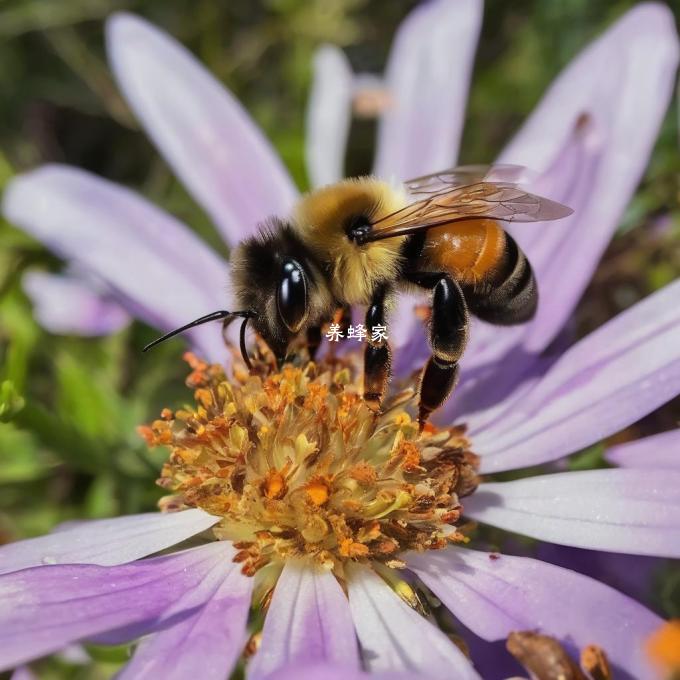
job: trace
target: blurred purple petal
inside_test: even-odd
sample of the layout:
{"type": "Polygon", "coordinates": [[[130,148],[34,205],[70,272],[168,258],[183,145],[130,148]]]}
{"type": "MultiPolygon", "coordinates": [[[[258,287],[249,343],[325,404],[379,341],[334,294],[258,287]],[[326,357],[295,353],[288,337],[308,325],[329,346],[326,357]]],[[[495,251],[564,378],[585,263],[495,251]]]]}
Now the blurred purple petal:
{"type": "Polygon", "coordinates": [[[532,630],[554,636],[571,646],[581,648],[589,644],[601,645],[617,669],[616,677],[648,678],[653,676],[643,649],[645,638],[660,625],[661,619],[638,603],[607,586],[575,572],[529,558],[492,554],[464,549],[450,549],[413,555],[406,560],[409,566],[465,626],[484,639],[491,640],[504,639],[511,631],[532,630]]]}
{"type": "Polygon", "coordinates": [[[605,454],[605,458],[612,464],[627,468],[639,468],[661,470],[673,470],[680,471],[680,428],[612,447],[605,454]]]}
{"type": "MultiPolygon", "coordinates": [[[[183,225],[130,190],[68,166],[49,165],[11,180],[4,196],[3,212],[7,219],[31,234],[61,256],[93,272],[114,290],[120,302],[128,312],[164,330],[170,330],[202,315],[229,306],[225,290],[228,266],[194,234],[183,225]]],[[[224,359],[226,352],[218,323],[193,329],[190,335],[203,355],[213,360],[224,359]]]]}
{"type": "Polygon", "coordinates": [[[680,307],[677,303],[680,287],[678,280],[640,302],[582,340],[563,355],[529,393],[516,403],[504,417],[475,437],[475,448],[482,455],[481,468],[482,472],[495,472],[547,462],[581,449],[631,424],[680,393],[680,307]]]}
{"type": "Polygon", "coordinates": [[[130,318],[123,308],[113,299],[112,295],[95,291],[87,282],[75,276],[50,274],[42,271],[29,271],[23,276],[22,287],[34,305],[34,316],[43,327],[52,333],[66,335],[99,336],[114,333],[128,325],[130,318]]]}
{"type": "Polygon", "coordinates": [[[85,666],[92,662],[92,658],[81,644],[74,643],[68,645],[59,651],[56,656],[67,663],[74,665],[85,666]]]}
{"type": "Polygon", "coordinates": [[[317,187],[336,182],[343,178],[346,146],[351,124],[353,88],[354,77],[349,62],[341,49],[331,45],[324,45],[314,55],[312,85],[307,110],[305,148],[306,162],[311,185],[317,187]]]}
{"type": "Polygon", "coordinates": [[[37,676],[26,666],[22,666],[17,668],[11,676],[10,680],[37,680],[37,676]]]}
{"type": "Polygon", "coordinates": [[[0,547],[0,574],[35,566],[74,563],[93,564],[105,566],[123,564],[149,555],[176,544],[213,526],[219,519],[196,508],[168,514],[150,513],[78,523],[76,526],[63,528],[54,533],[5,545],[0,547]]]}
{"type": "Polygon", "coordinates": [[[266,680],[393,680],[423,680],[423,676],[418,673],[397,673],[393,672],[381,673],[369,673],[356,669],[352,670],[342,666],[330,666],[326,664],[300,665],[295,664],[277,671],[267,676],[266,680]]]}
{"type": "Polygon", "coordinates": [[[427,324],[419,318],[416,312],[416,306],[430,303],[429,298],[424,294],[409,292],[401,292],[397,298],[394,311],[390,314],[389,333],[390,341],[395,351],[393,371],[396,376],[407,376],[415,370],[420,370],[431,354],[431,350],[426,337],[427,324]]]}
{"type": "Polygon", "coordinates": [[[276,586],[271,604],[265,619],[260,648],[248,666],[248,677],[252,679],[262,678],[288,665],[311,665],[323,662],[342,667],[350,672],[360,667],[357,643],[347,598],[332,572],[318,570],[313,564],[289,561],[285,565],[276,586]]]}
{"type": "Polygon", "coordinates": [[[217,542],[169,556],[154,558],[122,566],[106,567],[87,565],[57,565],[31,568],[0,576],[0,669],[7,669],[62,648],[69,643],[107,631],[145,622],[150,630],[164,614],[185,592],[198,587],[202,580],[217,566],[227,564],[234,550],[227,542],[217,542]]]}
{"type": "Polygon", "coordinates": [[[351,612],[361,645],[363,659],[366,666],[372,672],[398,672],[411,671],[423,673],[426,677],[443,679],[454,677],[460,680],[472,679],[479,680],[479,676],[465,656],[443,633],[410,607],[370,568],[356,564],[351,566],[347,583],[351,612]]]}
{"type": "Polygon", "coordinates": [[[181,45],[165,33],[139,17],[121,12],[110,19],[107,25],[107,45],[111,67],[126,98],[148,133],[177,175],[208,213],[229,243],[233,243],[254,232],[256,224],[271,215],[287,215],[298,193],[280,160],[258,128],[237,100],[181,45]]]}
{"type": "Polygon", "coordinates": [[[505,640],[499,640],[492,642],[484,640],[465,628],[461,627],[460,636],[468,647],[469,655],[480,675],[486,680],[524,680],[526,672],[518,663],[507,650],[505,640]]]}
{"type": "Polygon", "coordinates": [[[591,277],[593,271],[643,173],[675,86],[678,61],[678,38],[672,13],[663,4],[645,3],[633,8],[580,54],[555,81],[535,111],[501,156],[499,161],[523,164],[545,174],[535,186],[554,199],[566,201],[575,211],[574,216],[550,225],[521,226],[512,229],[535,267],[540,290],[546,295],[535,319],[527,329],[526,342],[530,349],[538,351],[545,347],[564,324],[591,277]]]}
{"type": "Polygon", "coordinates": [[[433,0],[416,8],[401,25],[394,41],[386,70],[386,80],[393,105],[383,115],[378,132],[377,151],[374,172],[384,178],[402,180],[444,169],[455,164],[465,115],[465,108],[478,37],[481,25],[483,4],[478,0],[433,0]]]}
{"type": "Polygon", "coordinates": [[[578,547],[642,555],[680,557],[680,472],[647,470],[618,470],[609,469],[567,472],[533,477],[502,483],[485,483],[464,502],[464,514],[480,522],[549,542],[578,547]]]}
{"type": "Polygon", "coordinates": [[[225,556],[196,587],[181,594],[177,602],[164,613],[163,618],[168,621],[165,628],[144,639],[137,648],[132,659],[117,676],[117,680],[134,680],[140,678],[162,678],[166,680],[182,680],[193,677],[199,677],[203,680],[221,680],[228,678],[242,652],[248,637],[247,622],[251,601],[253,579],[242,575],[240,565],[227,561],[231,556],[225,556]],[[175,615],[182,617],[187,610],[192,613],[178,622],[172,621],[175,615]]]}

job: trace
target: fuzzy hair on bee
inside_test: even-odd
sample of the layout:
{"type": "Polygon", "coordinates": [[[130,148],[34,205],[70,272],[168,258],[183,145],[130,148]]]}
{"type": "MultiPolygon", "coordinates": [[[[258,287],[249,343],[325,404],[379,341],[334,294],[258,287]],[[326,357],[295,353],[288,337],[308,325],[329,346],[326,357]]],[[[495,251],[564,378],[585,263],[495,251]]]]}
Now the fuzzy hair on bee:
{"type": "MultiPolygon", "coordinates": [[[[238,244],[231,256],[231,280],[238,311],[219,310],[198,319],[159,338],[145,348],[206,322],[242,317],[240,346],[247,365],[246,324],[251,323],[281,364],[298,338],[306,341],[308,355],[312,359],[321,339],[323,325],[332,321],[339,309],[344,317],[351,306],[366,306],[365,328],[385,328],[396,292],[415,288],[429,294],[431,311],[428,333],[432,354],[422,373],[418,419],[422,428],[432,412],[447,400],[458,380],[459,362],[467,344],[470,315],[498,325],[522,323],[534,317],[539,291],[528,259],[500,222],[540,222],[564,218],[571,213],[569,208],[524,190],[518,183],[525,170],[517,165],[461,167],[410,180],[398,188],[374,177],[351,178],[304,194],[287,220],[274,216],[260,226],[256,235],[238,244]]],[[[390,376],[391,350],[385,334],[370,335],[364,353],[364,401],[369,408],[379,410],[390,376]]]]}
{"type": "Polygon", "coordinates": [[[372,177],[362,177],[345,180],[303,195],[294,212],[293,227],[328,272],[331,287],[336,298],[350,305],[368,305],[376,288],[382,283],[396,280],[403,263],[401,252],[405,237],[398,237],[359,246],[347,237],[348,231],[363,221],[367,224],[374,223],[402,208],[407,204],[406,194],[388,183],[372,177]]]}
{"type": "Polygon", "coordinates": [[[285,260],[291,259],[298,263],[304,272],[306,309],[301,324],[317,325],[332,315],[337,305],[329,287],[326,275],[310,250],[300,238],[291,223],[273,216],[262,224],[255,235],[241,242],[231,254],[231,280],[234,296],[243,308],[258,311],[252,322],[258,333],[267,339],[273,352],[279,356],[285,355],[286,348],[295,334],[279,321],[276,292],[280,284],[281,270],[285,260]]]}

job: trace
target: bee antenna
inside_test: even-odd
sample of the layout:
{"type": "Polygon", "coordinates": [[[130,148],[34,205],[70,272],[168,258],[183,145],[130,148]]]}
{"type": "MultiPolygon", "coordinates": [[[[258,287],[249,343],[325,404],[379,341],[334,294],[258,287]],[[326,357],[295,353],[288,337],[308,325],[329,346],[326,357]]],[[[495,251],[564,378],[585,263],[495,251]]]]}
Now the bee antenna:
{"type": "Polygon", "coordinates": [[[248,369],[252,371],[252,365],[247,352],[246,341],[246,326],[248,322],[252,317],[252,314],[248,313],[243,319],[240,329],[240,350],[244,361],[248,369]]]}
{"type": "MultiPolygon", "coordinates": [[[[158,338],[145,346],[142,350],[145,352],[164,341],[194,327],[213,321],[237,317],[244,317],[244,323],[241,330],[241,347],[242,353],[245,346],[245,322],[254,316],[253,312],[248,310],[231,312],[224,310],[220,310],[201,317],[185,325],[175,329],[158,338]]],[[[246,361],[250,368],[250,363],[246,361]]]]}

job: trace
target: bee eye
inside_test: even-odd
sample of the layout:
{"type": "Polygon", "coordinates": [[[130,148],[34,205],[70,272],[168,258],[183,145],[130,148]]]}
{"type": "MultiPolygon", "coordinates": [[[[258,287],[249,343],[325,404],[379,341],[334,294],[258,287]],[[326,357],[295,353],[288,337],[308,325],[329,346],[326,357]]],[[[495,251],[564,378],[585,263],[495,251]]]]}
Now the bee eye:
{"type": "Polygon", "coordinates": [[[286,260],[283,265],[282,274],[277,293],[277,305],[279,316],[289,331],[295,334],[299,331],[307,315],[307,285],[305,276],[301,266],[295,260],[286,260]]]}

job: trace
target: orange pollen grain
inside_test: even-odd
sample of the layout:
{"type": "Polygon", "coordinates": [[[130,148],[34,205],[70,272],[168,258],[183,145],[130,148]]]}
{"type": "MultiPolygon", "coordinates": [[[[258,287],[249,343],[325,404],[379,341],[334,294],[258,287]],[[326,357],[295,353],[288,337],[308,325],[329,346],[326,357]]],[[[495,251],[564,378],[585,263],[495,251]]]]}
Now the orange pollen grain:
{"type": "Polygon", "coordinates": [[[313,479],[304,487],[308,498],[315,506],[319,507],[325,504],[328,500],[330,493],[330,489],[328,483],[321,479],[313,479]]]}
{"type": "Polygon", "coordinates": [[[649,656],[656,664],[670,673],[680,671],[680,619],[675,619],[666,622],[651,635],[647,640],[646,648],[649,656]]]}
{"type": "Polygon", "coordinates": [[[271,500],[278,500],[284,497],[287,491],[286,480],[281,472],[274,470],[270,470],[262,484],[261,489],[264,496],[271,500]]]}
{"type": "Polygon", "coordinates": [[[365,486],[369,486],[375,483],[377,478],[377,474],[374,467],[364,462],[360,462],[353,466],[350,472],[350,476],[356,481],[365,486]]]}
{"type": "Polygon", "coordinates": [[[356,558],[364,557],[370,553],[368,546],[354,541],[350,538],[346,538],[341,541],[339,548],[339,552],[343,557],[356,558]]]}
{"type": "Polygon", "coordinates": [[[403,456],[403,461],[401,464],[402,468],[407,471],[413,471],[419,468],[421,460],[419,449],[413,442],[402,442],[398,455],[403,456]]]}

